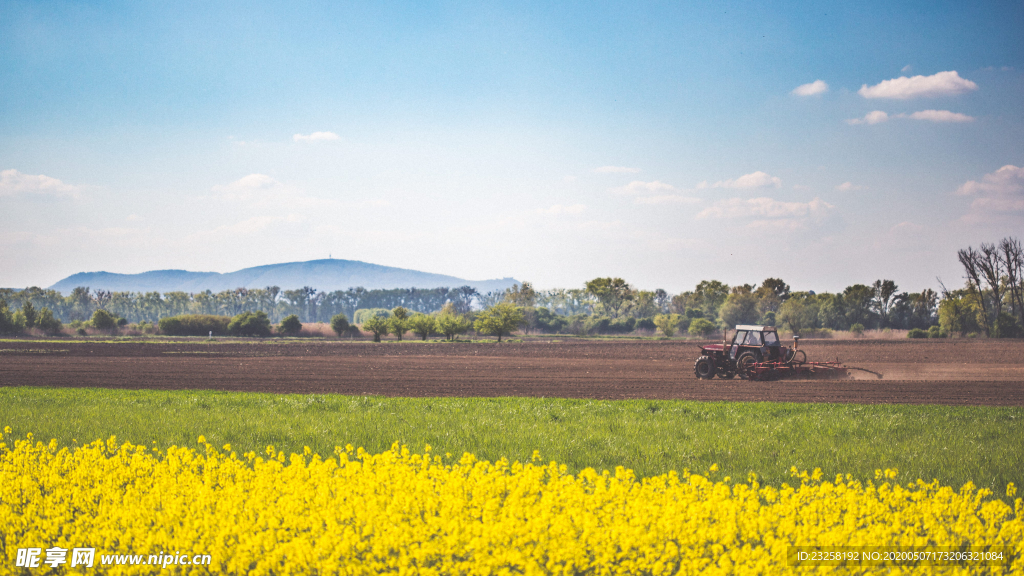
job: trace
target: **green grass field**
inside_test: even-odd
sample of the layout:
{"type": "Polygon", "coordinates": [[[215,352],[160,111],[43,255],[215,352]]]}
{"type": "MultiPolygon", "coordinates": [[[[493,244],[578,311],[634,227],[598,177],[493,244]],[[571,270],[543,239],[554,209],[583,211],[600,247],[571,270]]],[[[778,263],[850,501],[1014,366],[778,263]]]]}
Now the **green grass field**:
{"type": "Polygon", "coordinates": [[[721,469],[714,477],[744,481],[750,471],[758,474],[764,483],[778,485],[788,480],[791,465],[801,469],[821,468],[828,477],[847,472],[862,480],[872,479],[876,468],[898,468],[900,482],[937,479],[956,488],[970,480],[1002,497],[1008,482],[1024,486],[1024,408],[654,401],[603,401],[524,398],[401,398],[146,390],[0,388],[0,426],[11,425],[17,438],[31,431],[39,441],[56,438],[63,446],[116,436],[121,440],[144,444],[195,446],[200,433],[217,446],[228,443],[239,453],[272,445],[280,450],[301,452],[304,445],[325,457],[347,442],[378,453],[397,441],[418,452],[428,443],[435,454],[470,452],[483,459],[528,460],[536,448],[544,459],[566,464],[572,473],[588,466],[599,470],[625,466],[643,477],[686,468],[702,472],[716,462],[721,469]]]}

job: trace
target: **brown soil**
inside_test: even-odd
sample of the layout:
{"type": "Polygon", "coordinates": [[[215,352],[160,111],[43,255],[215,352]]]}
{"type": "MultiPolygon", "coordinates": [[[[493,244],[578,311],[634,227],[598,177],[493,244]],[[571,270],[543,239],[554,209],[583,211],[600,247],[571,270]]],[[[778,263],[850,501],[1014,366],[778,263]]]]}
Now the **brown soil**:
{"type": "Polygon", "coordinates": [[[890,340],[802,341],[801,346],[812,360],[833,360],[883,373],[882,381],[867,373],[850,380],[749,382],[737,379],[701,381],[695,378],[692,367],[700,351],[693,341],[529,341],[521,343],[382,343],[335,341],[245,341],[208,343],[201,341],[102,343],[27,340],[0,342],[0,386],[36,386],[170,389],[208,389],[286,393],[333,393],[355,395],[420,396],[523,396],[614,399],[636,398],[714,400],[870,403],[923,403],[961,405],[1024,405],[1024,341],[958,340],[890,340]]]}

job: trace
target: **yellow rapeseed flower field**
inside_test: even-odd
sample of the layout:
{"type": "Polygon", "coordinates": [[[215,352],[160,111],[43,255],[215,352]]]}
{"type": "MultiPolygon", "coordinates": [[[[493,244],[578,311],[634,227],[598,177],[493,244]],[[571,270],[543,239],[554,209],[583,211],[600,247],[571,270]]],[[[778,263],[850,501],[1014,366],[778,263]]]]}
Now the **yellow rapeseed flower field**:
{"type": "MultiPolygon", "coordinates": [[[[816,472],[794,473],[793,486],[761,487],[753,475],[743,483],[685,471],[640,480],[621,466],[611,473],[587,469],[574,476],[556,463],[543,464],[537,454],[531,463],[485,462],[466,454],[457,460],[396,446],[378,455],[348,446],[326,460],[309,452],[287,456],[269,446],[264,454],[235,454],[227,444],[219,449],[200,438],[200,448],[172,447],[165,451],[109,440],[71,448],[37,442],[30,436],[0,446],[0,574],[102,573],[363,574],[788,574],[787,551],[791,545],[1004,547],[1012,564],[885,568],[891,573],[1024,573],[1024,505],[1019,497],[1012,506],[969,484],[960,489],[919,481],[900,486],[895,470],[879,470],[875,481],[863,483],[844,476],[829,481],[816,472]],[[210,565],[108,565],[89,568],[41,564],[35,568],[18,567],[18,550],[87,547],[99,554],[207,554],[210,565]]],[[[798,572],[873,573],[862,566],[799,568],[798,572]]]]}

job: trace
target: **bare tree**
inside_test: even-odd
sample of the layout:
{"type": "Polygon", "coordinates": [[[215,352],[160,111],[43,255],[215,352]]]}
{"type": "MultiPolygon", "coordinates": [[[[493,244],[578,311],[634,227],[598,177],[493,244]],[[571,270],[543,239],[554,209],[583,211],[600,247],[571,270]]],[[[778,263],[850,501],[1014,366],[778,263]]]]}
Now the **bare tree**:
{"type": "Polygon", "coordinates": [[[1021,326],[1024,327],[1024,278],[1022,278],[1022,268],[1024,268],[1024,251],[1019,240],[1012,237],[1008,237],[1001,240],[999,248],[1002,252],[1002,261],[1007,273],[1007,289],[1010,294],[1010,301],[1013,315],[1017,318],[1021,326]]]}
{"type": "Polygon", "coordinates": [[[967,275],[969,292],[976,297],[981,308],[983,323],[987,333],[990,328],[989,315],[984,296],[984,292],[982,284],[982,275],[980,263],[982,255],[971,247],[965,249],[958,250],[958,256],[959,260],[963,266],[967,275]]]}

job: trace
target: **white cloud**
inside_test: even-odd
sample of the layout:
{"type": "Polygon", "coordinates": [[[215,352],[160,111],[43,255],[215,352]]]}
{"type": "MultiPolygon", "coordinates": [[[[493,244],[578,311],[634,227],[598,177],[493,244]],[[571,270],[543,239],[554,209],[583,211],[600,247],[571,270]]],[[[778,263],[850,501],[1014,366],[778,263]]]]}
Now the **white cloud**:
{"type": "Polygon", "coordinates": [[[756,172],[744,175],[737,178],[720,181],[710,185],[705,180],[697,185],[697,189],[714,188],[743,189],[750,189],[767,188],[772,187],[777,188],[781,187],[781,179],[761,171],[756,172]]]}
{"type": "Polygon", "coordinates": [[[909,64],[908,64],[901,69],[901,72],[906,73],[910,72],[912,70],[912,66],[909,64]]]}
{"type": "Polygon", "coordinates": [[[548,208],[537,209],[537,213],[547,216],[554,216],[566,214],[578,214],[583,212],[586,207],[582,204],[565,205],[555,204],[548,208]]]}
{"type": "Polygon", "coordinates": [[[325,131],[315,132],[308,135],[296,134],[293,136],[293,140],[297,142],[302,141],[323,141],[338,140],[341,138],[336,133],[325,131]]]}
{"type": "Polygon", "coordinates": [[[985,175],[980,182],[976,181],[968,181],[957,190],[958,195],[975,197],[970,208],[970,213],[964,218],[968,220],[979,221],[1024,216],[1024,167],[1019,167],[1012,165],[1006,165],[994,172],[985,175]]]}
{"type": "Polygon", "coordinates": [[[848,119],[846,122],[851,125],[869,124],[870,125],[886,122],[889,118],[888,114],[882,111],[871,111],[864,118],[856,119],[848,119]]]}
{"type": "Polygon", "coordinates": [[[641,171],[636,168],[617,166],[602,166],[594,169],[594,173],[637,173],[641,171]]]}
{"type": "Polygon", "coordinates": [[[669,192],[678,190],[674,186],[658,181],[645,182],[643,181],[633,181],[625,186],[613,189],[613,192],[620,194],[635,195],[639,194],[652,193],[664,191],[669,192]]]}
{"type": "Polygon", "coordinates": [[[977,85],[971,81],[960,77],[956,71],[945,71],[929,76],[901,77],[884,81],[870,87],[864,84],[858,92],[863,98],[909,99],[923,97],[931,97],[960,94],[978,89],[977,85]]]}
{"type": "Polygon", "coordinates": [[[805,203],[797,202],[785,202],[765,197],[751,199],[735,198],[718,201],[712,206],[698,213],[697,218],[752,219],[750,227],[778,227],[795,229],[803,227],[810,223],[821,223],[835,207],[817,198],[805,203]]]}
{"type": "Polygon", "coordinates": [[[672,195],[644,196],[635,198],[635,203],[648,205],[665,204],[692,204],[701,202],[699,198],[690,197],[672,194],[672,195]]]}
{"type": "Polygon", "coordinates": [[[866,124],[870,125],[882,123],[894,118],[901,119],[921,120],[939,123],[960,123],[973,121],[975,118],[970,116],[945,110],[924,110],[906,114],[902,113],[893,115],[889,115],[882,111],[874,111],[867,114],[864,118],[846,120],[847,124],[858,125],[866,124]]]}
{"type": "Polygon", "coordinates": [[[66,184],[58,179],[43,175],[35,175],[25,174],[13,169],[0,171],[0,197],[13,197],[19,195],[34,195],[78,198],[81,187],[66,184]]]}
{"type": "Polygon", "coordinates": [[[791,93],[800,96],[809,96],[818,95],[827,92],[829,88],[828,84],[819,79],[811,83],[801,85],[794,89],[791,93]]]}
{"type": "Polygon", "coordinates": [[[923,120],[942,123],[951,122],[957,123],[974,121],[972,120],[976,119],[970,116],[945,110],[925,110],[912,113],[905,117],[916,120],[923,120]]]}
{"type": "Polygon", "coordinates": [[[855,185],[851,182],[847,181],[835,187],[835,190],[840,191],[849,191],[862,190],[867,188],[865,186],[855,185]]]}
{"type": "Polygon", "coordinates": [[[217,185],[212,187],[212,191],[219,193],[222,198],[233,200],[250,200],[258,196],[265,196],[269,193],[274,191],[281,192],[284,187],[283,184],[269,176],[263,174],[255,173],[246,176],[226,185],[217,185]]]}

